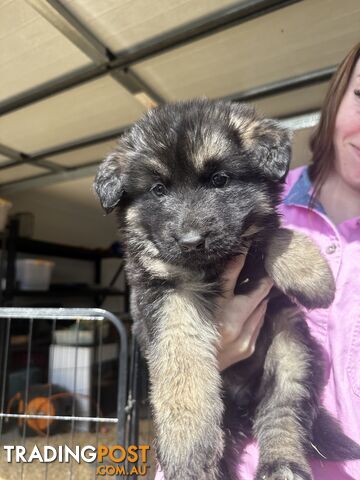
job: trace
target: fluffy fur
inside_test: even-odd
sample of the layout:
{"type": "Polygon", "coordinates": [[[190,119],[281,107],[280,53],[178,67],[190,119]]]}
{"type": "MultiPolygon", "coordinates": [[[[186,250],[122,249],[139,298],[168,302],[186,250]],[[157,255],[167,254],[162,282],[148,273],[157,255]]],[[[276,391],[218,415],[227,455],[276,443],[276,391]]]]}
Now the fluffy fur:
{"type": "Polygon", "coordinates": [[[260,461],[256,479],[261,480],[311,480],[308,455],[332,458],[359,458],[360,449],[344,435],[334,421],[320,406],[320,396],[323,385],[322,354],[293,300],[309,308],[329,306],[334,296],[334,283],[329,267],[314,244],[303,235],[281,228],[277,208],[290,159],[290,142],[288,132],[274,121],[261,118],[247,105],[197,100],[169,105],[151,110],[122,137],[117,148],[100,166],[95,183],[95,188],[106,211],[116,210],[126,253],[127,273],[131,288],[131,310],[134,321],[134,330],[149,366],[151,385],[150,395],[156,430],[156,445],[158,458],[167,480],[237,480],[235,466],[248,439],[255,435],[260,445],[260,461]],[[245,294],[254,288],[266,273],[274,280],[276,287],[272,291],[264,324],[251,357],[230,367],[220,375],[217,364],[218,330],[217,297],[224,292],[220,279],[228,260],[250,248],[236,288],[236,293],[245,294]],[[328,444],[326,432],[330,429],[337,437],[328,444]]]}

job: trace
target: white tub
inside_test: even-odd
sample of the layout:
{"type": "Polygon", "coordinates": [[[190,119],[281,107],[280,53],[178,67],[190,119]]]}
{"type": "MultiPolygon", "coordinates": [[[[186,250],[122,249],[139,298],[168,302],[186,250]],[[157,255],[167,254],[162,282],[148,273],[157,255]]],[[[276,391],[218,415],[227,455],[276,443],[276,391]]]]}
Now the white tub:
{"type": "Polygon", "coordinates": [[[20,259],[16,261],[16,280],[19,282],[20,290],[35,290],[44,291],[49,289],[52,271],[55,264],[54,262],[40,259],[20,259]]]}

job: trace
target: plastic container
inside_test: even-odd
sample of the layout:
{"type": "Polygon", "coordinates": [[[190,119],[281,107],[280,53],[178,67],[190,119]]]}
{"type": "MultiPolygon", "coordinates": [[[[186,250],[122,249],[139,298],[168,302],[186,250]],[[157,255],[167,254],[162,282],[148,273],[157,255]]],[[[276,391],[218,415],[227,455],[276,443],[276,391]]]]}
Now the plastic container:
{"type": "Polygon", "coordinates": [[[92,322],[88,321],[86,322],[81,322],[79,325],[75,324],[65,329],[59,330],[55,330],[53,336],[53,341],[55,344],[68,345],[94,345],[97,340],[97,333],[103,339],[107,337],[109,333],[110,325],[109,321],[96,322],[92,322]],[[96,327],[98,328],[98,332],[96,332],[96,327]]]}
{"type": "Polygon", "coordinates": [[[19,282],[20,290],[35,290],[44,291],[49,289],[52,271],[55,264],[54,262],[40,259],[20,259],[16,261],[16,280],[19,282]]]}
{"type": "Polygon", "coordinates": [[[7,222],[8,212],[11,207],[12,207],[12,203],[4,199],[0,198],[0,232],[4,231],[7,222]]]}

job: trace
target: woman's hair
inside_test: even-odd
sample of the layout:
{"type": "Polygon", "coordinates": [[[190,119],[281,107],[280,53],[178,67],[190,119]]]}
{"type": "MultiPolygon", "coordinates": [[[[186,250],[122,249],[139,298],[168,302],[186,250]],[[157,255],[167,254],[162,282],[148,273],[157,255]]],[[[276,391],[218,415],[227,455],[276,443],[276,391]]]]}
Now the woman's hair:
{"type": "Polygon", "coordinates": [[[360,56],[360,43],[357,43],[350,51],[339,66],[332,78],[322,107],[320,121],[310,140],[310,149],[312,153],[311,164],[309,167],[309,175],[314,187],[312,198],[312,202],[319,193],[323,184],[334,164],[335,154],[333,139],[335,126],[336,116],[341,102],[347,89],[350,79],[356,64],[360,56]]]}

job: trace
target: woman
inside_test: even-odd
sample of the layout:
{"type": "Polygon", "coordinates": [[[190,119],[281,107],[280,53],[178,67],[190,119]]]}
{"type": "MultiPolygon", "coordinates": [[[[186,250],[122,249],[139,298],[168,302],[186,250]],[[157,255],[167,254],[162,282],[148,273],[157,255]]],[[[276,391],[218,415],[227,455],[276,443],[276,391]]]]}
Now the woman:
{"type": "MultiPolygon", "coordinates": [[[[337,290],[335,299],[331,308],[308,312],[307,318],[312,333],[327,354],[328,377],[322,403],[340,422],[345,433],[360,444],[360,42],[352,49],[339,67],[332,80],[324,104],[320,121],[311,141],[312,158],[311,165],[307,168],[302,167],[292,171],[288,175],[281,212],[286,226],[306,233],[317,243],[328,260],[336,280],[337,290]]],[[[230,264],[225,275],[226,295],[220,299],[221,329],[221,341],[218,356],[221,371],[234,363],[250,356],[254,350],[257,336],[263,323],[268,294],[272,285],[269,279],[264,280],[258,289],[247,296],[234,296],[233,291],[245,258],[240,257],[230,264]]],[[[360,480],[360,460],[343,463],[312,461],[314,480],[360,480]]],[[[257,460],[257,449],[255,444],[250,444],[239,463],[239,479],[248,480],[255,478],[257,460]]],[[[162,476],[159,472],[155,480],[162,480],[162,476]]]]}
{"type": "MultiPolygon", "coordinates": [[[[335,300],[329,309],[308,312],[307,317],[312,333],[328,355],[328,378],[323,399],[324,406],[340,421],[345,433],[360,444],[360,42],[352,49],[339,67],[332,80],[324,103],[320,122],[311,140],[312,162],[308,168],[302,167],[290,172],[287,179],[281,211],[286,226],[305,232],[318,244],[329,262],[336,280],[337,290],[335,300]]],[[[218,358],[221,370],[253,353],[257,336],[262,324],[266,307],[265,298],[271,287],[270,281],[265,281],[259,289],[247,298],[232,295],[235,284],[245,258],[240,258],[229,266],[226,277],[228,295],[222,300],[222,340],[218,358]]],[[[341,480],[360,479],[360,461],[348,462],[342,465],[331,462],[314,462],[313,467],[314,480],[341,480]]],[[[245,480],[254,478],[256,449],[251,445],[244,454],[241,478],[245,480]]]]}

